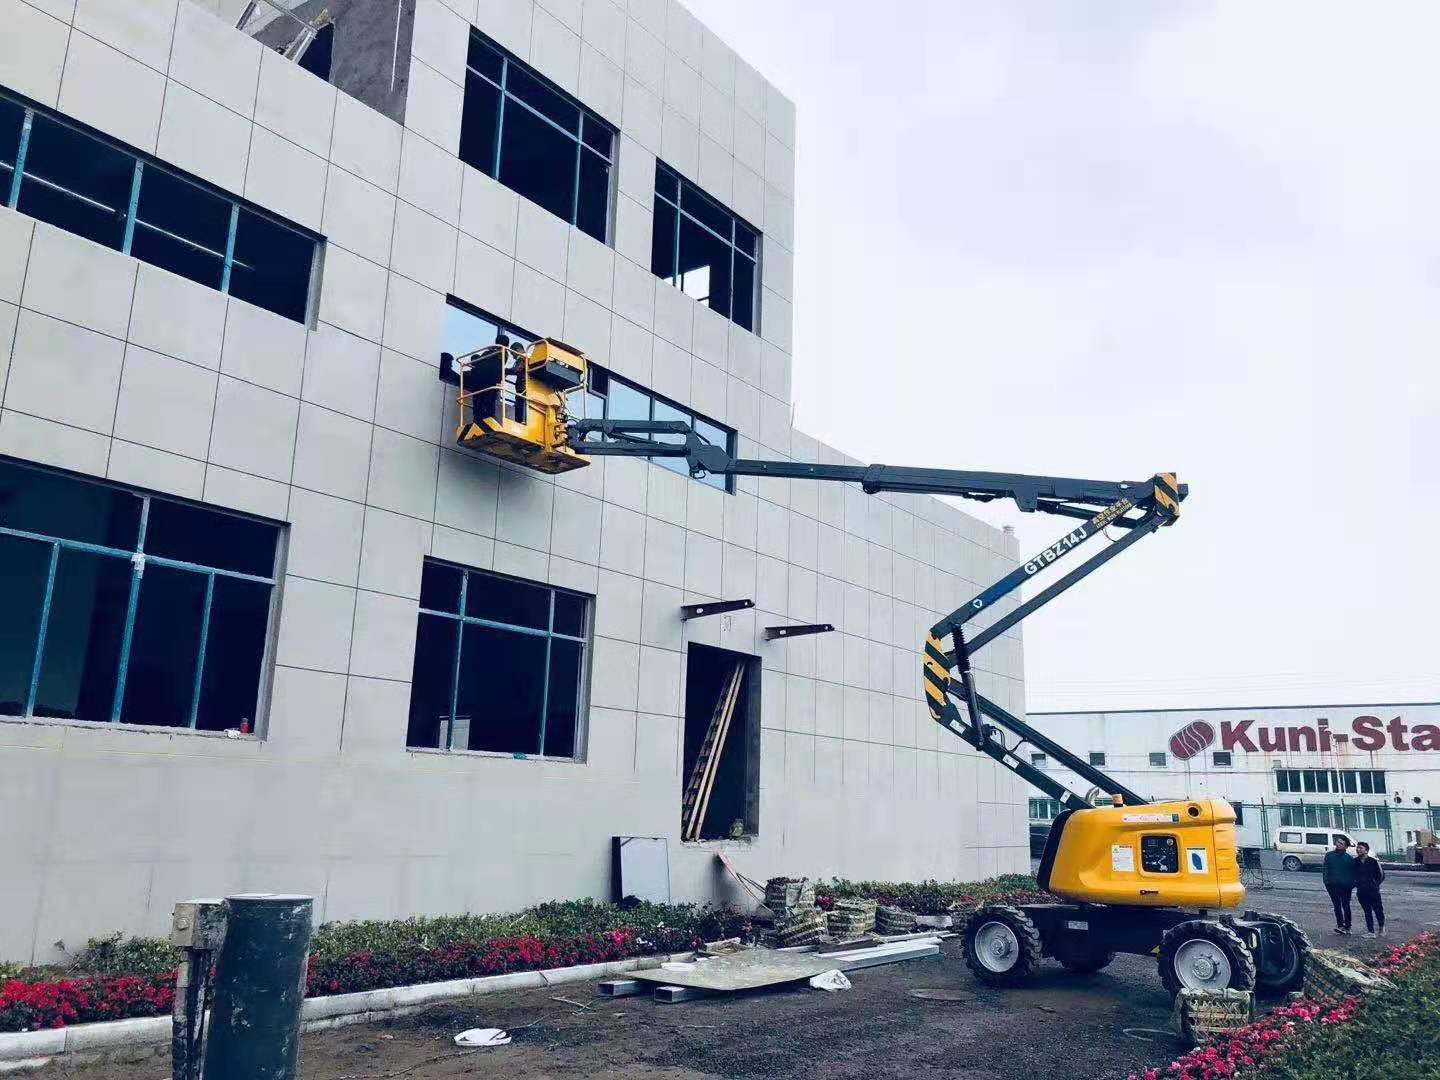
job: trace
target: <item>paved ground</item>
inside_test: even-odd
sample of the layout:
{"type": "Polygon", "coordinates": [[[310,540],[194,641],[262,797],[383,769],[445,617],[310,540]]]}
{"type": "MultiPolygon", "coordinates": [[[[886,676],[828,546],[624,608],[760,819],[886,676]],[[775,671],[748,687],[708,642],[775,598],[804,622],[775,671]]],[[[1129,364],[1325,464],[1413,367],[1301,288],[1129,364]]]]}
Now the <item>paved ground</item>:
{"type": "MultiPolygon", "coordinates": [[[[579,1080],[604,1077],[680,1080],[806,1076],[866,1080],[884,1077],[983,1080],[1111,1080],[1169,1060],[1184,1047],[1168,1033],[1171,1000],[1160,986],[1152,959],[1125,956],[1094,977],[1072,977],[1052,962],[1024,989],[995,991],[978,986],[964,967],[957,941],[951,940],[940,957],[857,972],[852,991],[830,994],[802,988],[663,1006],[647,998],[599,999],[590,983],[562,988],[564,996],[591,1006],[589,1011],[552,1000],[550,990],[492,995],[457,1006],[441,1006],[404,1020],[313,1035],[303,1041],[303,1080],[434,1080],[461,1077],[579,1080]],[[498,1026],[517,1032],[512,1046],[462,1054],[451,1043],[454,1033],[475,1026],[498,1026]],[[922,989],[958,990],[967,1000],[947,1003],[918,999],[910,992],[922,989]]],[[[1316,873],[1276,874],[1274,889],[1251,891],[1252,906],[1294,917],[1321,944],[1369,956],[1387,941],[1333,936],[1329,902],[1316,873]]],[[[1391,875],[1386,883],[1392,942],[1440,925],[1440,875],[1391,875]]],[[[150,1065],[66,1072],[74,1080],[158,1080],[169,1072],[150,1065]]]]}

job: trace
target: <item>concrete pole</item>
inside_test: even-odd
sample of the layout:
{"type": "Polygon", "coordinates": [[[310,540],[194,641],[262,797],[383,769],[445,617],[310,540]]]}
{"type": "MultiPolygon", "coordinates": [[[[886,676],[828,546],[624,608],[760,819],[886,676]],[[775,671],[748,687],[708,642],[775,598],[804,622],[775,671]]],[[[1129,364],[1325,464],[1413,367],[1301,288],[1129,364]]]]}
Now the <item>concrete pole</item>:
{"type": "Polygon", "coordinates": [[[312,926],[313,897],[265,894],[227,897],[227,926],[217,968],[214,998],[204,1057],[205,1080],[295,1080],[299,1056],[300,1014],[305,991],[306,962],[312,926]]]}

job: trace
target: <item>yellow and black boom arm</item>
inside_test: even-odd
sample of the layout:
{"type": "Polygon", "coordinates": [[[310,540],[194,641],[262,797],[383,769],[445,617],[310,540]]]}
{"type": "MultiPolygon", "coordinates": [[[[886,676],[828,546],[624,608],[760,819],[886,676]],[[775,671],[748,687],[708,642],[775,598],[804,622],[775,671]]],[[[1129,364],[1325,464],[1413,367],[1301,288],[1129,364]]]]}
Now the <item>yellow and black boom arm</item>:
{"type": "Polygon", "coordinates": [[[1159,473],[1144,481],[1107,482],[1073,478],[884,465],[849,465],[738,458],[701,438],[687,421],[570,419],[570,446],[582,455],[685,458],[692,475],[762,476],[858,483],[866,493],[897,492],[951,496],[984,502],[1010,498],[1021,511],[1049,513],[1081,520],[1071,531],[931,626],[921,650],[924,687],[931,718],[1070,809],[1088,805],[1082,797],[1024,759],[1019,749],[1029,745],[1126,804],[1143,804],[1146,800],[977,692],[970,663],[974,653],[1144,537],[1175,522],[1189,489],[1170,473],[1159,473]],[[964,627],[1038,574],[1062,561],[1111,526],[1125,531],[1123,535],[969,638],[964,627]],[[1017,738],[1009,747],[981,717],[987,717],[1017,738]]]}

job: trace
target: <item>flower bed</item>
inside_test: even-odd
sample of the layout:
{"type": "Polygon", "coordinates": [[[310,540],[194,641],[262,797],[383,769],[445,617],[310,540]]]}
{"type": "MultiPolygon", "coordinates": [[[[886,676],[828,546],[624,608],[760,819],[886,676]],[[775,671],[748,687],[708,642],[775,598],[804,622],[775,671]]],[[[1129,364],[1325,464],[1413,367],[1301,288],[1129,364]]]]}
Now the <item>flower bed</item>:
{"type": "MultiPolygon", "coordinates": [[[[605,904],[583,900],[545,903],[518,913],[356,921],[321,925],[312,938],[307,977],[307,997],[622,960],[691,949],[705,941],[731,937],[753,938],[756,932],[748,917],[733,911],[686,904],[664,905],[644,903],[605,904]]],[[[64,967],[12,968],[0,973],[0,1032],[60,1027],[79,1023],[166,1014],[172,1008],[178,952],[161,939],[124,939],[117,935],[92,941],[64,967]]],[[[1034,889],[1034,879],[1014,875],[979,883],[836,883],[816,888],[832,903],[837,897],[865,895],[921,913],[942,912],[958,901],[962,910],[989,899],[1024,900],[1034,889]]]]}
{"type": "Polygon", "coordinates": [[[1321,1001],[1305,1001],[1275,1009],[1216,1044],[1201,1047],[1161,1068],[1130,1076],[1130,1080],[1326,1080],[1341,1077],[1407,1077],[1440,1076],[1440,1028],[1434,1018],[1440,1009],[1440,935],[1428,932],[1384,952],[1375,963],[1376,971],[1397,982],[1397,990],[1362,998],[1353,996],[1321,1001]]]}

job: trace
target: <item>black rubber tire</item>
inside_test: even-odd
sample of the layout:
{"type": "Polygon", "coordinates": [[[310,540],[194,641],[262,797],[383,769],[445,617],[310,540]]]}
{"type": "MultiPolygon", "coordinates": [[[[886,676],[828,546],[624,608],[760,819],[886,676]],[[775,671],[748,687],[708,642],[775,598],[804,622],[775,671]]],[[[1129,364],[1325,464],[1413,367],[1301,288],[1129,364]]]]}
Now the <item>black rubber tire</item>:
{"type": "Polygon", "coordinates": [[[1166,932],[1161,939],[1158,960],[1159,974],[1166,989],[1174,998],[1183,986],[1174,969],[1175,954],[1182,945],[1189,941],[1200,938],[1210,941],[1225,953],[1231,968],[1230,989],[1253,990],[1256,984],[1256,964],[1249,949],[1235,931],[1221,923],[1201,918],[1179,923],[1166,932]]]}
{"type": "Polygon", "coordinates": [[[1029,917],[1020,909],[1011,905],[994,904],[982,906],[968,919],[963,938],[965,962],[977,979],[989,985],[1000,986],[1014,985],[1028,978],[1039,965],[1043,952],[1039,931],[1029,917]],[[976,952],[975,937],[984,925],[997,921],[1003,923],[1014,933],[1020,948],[1014,967],[1004,972],[993,972],[981,962],[976,952]]]}
{"type": "Polygon", "coordinates": [[[1303,871],[1304,867],[1303,862],[1297,857],[1292,855],[1285,857],[1282,861],[1282,869],[1291,872],[1298,872],[1303,871]]]}
{"type": "Polygon", "coordinates": [[[1115,959],[1116,953],[1111,951],[1092,950],[1084,953],[1068,954],[1056,956],[1058,960],[1067,972],[1074,974],[1092,974],[1106,967],[1115,959]]]}
{"type": "Polygon", "coordinates": [[[1283,926],[1293,961],[1282,976],[1268,976],[1257,966],[1257,988],[1264,993],[1275,995],[1284,994],[1301,988],[1312,949],[1312,945],[1302,928],[1288,918],[1271,913],[1251,912],[1246,916],[1259,920],[1274,922],[1283,926]]]}

